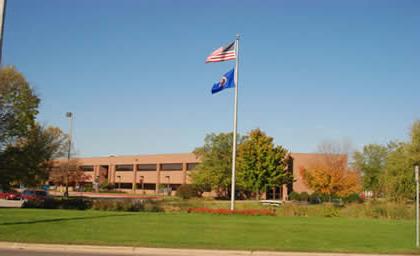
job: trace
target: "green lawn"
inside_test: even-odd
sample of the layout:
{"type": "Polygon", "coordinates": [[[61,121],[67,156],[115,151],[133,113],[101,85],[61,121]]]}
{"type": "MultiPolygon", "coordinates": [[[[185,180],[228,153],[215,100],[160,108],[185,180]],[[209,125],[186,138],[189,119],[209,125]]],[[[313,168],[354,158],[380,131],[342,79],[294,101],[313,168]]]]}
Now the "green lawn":
{"type": "Polygon", "coordinates": [[[0,240],[4,241],[42,243],[89,244],[98,245],[117,245],[155,247],[189,248],[230,249],[257,250],[310,251],[350,252],[415,253],[420,253],[414,246],[415,231],[414,226],[414,221],[400,221],[365,219],[299,217],[239,216],[224,216],[201,214],[173,213],[134,213],[60,210],[16,209],[0,209],[0,240]]]}

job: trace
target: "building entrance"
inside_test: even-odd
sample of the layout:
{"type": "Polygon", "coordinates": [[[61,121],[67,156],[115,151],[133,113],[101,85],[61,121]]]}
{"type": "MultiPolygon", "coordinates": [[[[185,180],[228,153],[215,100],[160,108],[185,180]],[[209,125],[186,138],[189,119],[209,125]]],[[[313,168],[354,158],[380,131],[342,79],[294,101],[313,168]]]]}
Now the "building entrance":
{"type": "Polygon", "coordinates": [[[274,187],[270,187],[272,188],[267,187],[266,198],[268,200],[281,200],[282,198],[282,191],[281,186],[278,186],[274,187]]]}

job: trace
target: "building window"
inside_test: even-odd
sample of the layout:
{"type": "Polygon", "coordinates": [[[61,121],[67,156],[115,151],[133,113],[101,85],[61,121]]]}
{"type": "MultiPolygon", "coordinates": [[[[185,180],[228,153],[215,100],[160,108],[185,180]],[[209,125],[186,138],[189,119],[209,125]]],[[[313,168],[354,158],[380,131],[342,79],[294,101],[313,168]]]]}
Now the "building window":
{"type": "Polygon", "coordinates": [[[115,167],[116,171],[133,171],[133,165],[130,165],[122,164],[120,165],[116,165],[115,167]]]}
{"type": "Polygon", "coordinates": [[[94,166],[92,165],[82,165],[81,167],[80,165],[80,170],[81,170],[85,172],[94,171],[94,166]]]}
{"type": "MultiPolygon", "coordinates": [[[[144,190],[155,190],[156,188],[156,184],[152,183],[144,183],[143,186],[144,190]]],[[[137,188],[140,189],[142,189],[142,185],[141,184],[137,184],[137,188]]]]}
{"type": "Polygon", "coordinates": [[[132,183],[117,183],[115,184],[116,188],[123,189],[132,189],[132,183]]]}
{"type": "Polygon", "coordinates": [[[157,169],[157,164],[138,164],[137,166],[137,170],[140,171],[156,171],[157,169]]]}
{"type": "Polygon", "coordinates": [[[183,164],[181,163],[168,163],[166,164],[162,164],[160,165],[160,169],[163,171],[178,171],[183,169],[183,164]]]}
{"type": "Polygon", "coordinates": [[[194,170],[194,168],[200,163],[187,163],[187,170],[189,171],[194,170]]]}

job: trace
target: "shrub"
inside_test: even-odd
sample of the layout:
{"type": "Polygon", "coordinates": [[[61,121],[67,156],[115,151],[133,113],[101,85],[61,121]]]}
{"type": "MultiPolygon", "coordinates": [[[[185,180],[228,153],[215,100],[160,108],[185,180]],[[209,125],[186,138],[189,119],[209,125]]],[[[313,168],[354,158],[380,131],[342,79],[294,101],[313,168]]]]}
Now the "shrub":
{"type": "Polygon", "coordinates": [[[111,183],[105,182],[101,184],[100,183],[99,189],[101,190],[110,191],[108,190],[113,190],[115,187],[115,185],[111,183]]]}
{"type": "Polygon", "coordinates": [[[343,201],[346,203],[363,203],[364,201],[360,196],[358,193],[354,193],[352,194],[351,194],[343,198],[343,201]]]}
{"type": "Polygon", "coordinates": [[[289,197],[290,200],[296,201],[300,201],[301,198],[299,193],[293,191],[293,192],[290,193],[288,197],[289,197]]]}
{"type": "Polygon", "coordinates": [[[312,204],[318,204],[322,203],[322,198],[321,200],[322,196],[320,194],[316,193],[312,193],[309,197],[309,202],[312,204]]]}
{"type": "Polygon", "coordinates": [[[92,201],[88,199],[76,198],[72,198],[70,199],[62,199],[61,202],[60,209],[72,209],[83,210],[90,209],[92,205],[92,201]]]}
{"type": "Polygon", "coordinates": [[[184,199],[189,199],[195,197],[199,197],[199,192],[197,188],[193,185],[189,184],[186,184],[179,186],[177,190],[176,191],[176,196],[177,196],[184,199]]]}
{"type": "Polygon", "coordinates": [[[23,204],[22,203],[22,208],[39,208],[50,209],[54,209],[50,207],[48,208],[44,206],[46,206],[45,201],[47,200],[25,200],[23,204]]]}
{"type": "Polygon", "coordinates": [[[80,191],[85,192],[93,192],[94,190],[93,185],[91,183],[88,183],[81,185],[80,191]]]}
{"type": "Polygon", "coordinates": [[[158,202],[150,200],[144,202],[144,211],[147,212],[163,212],[164,210],[159,204],[158,202]]]}
{"type": "Polygon", "coordinates": [[[54,209],[68,209],[83,210],[90,209],[92,205],[92,201],[88,199],[76,198],[48,198],[44,200],[29,200],[24,202],[22,206],[24,208],[33,208],[54,209]]]}
{"type": "Polygon", "coordinates": [[[300,195],[300,201],[309,201],[309,194],[306,192],[302,192],[300,195]]]}
{"type": "Polygon", "coordinates": [[[137,212],[141,211],[148,212],[160,212],[164,210],[159,206],[158,202],[150,200],[144,201],[146,200],[132,199],[99,199],[93,201],[92,209],[96,210],[109,211],[126,211],[137,212]]]}
{"type": "Polygon", "coordinates": [[[334,206],[333,204],[329,203],[330,204],[310,205],[287,204],[286,204],[281,207],[278,211],[278,215],[281,216],[289,216],[310,217],[336,217],[341,216],[340,211],[341,209],[334,206]]]}
{"type": "Polygon", "coordinates": [[[239,210],[221,209],[200,208],[191,208],[186,212],[191,213],[207,213],[211,214],[228,215],[238,215],[259,216],[272,216],[276,215],[274,210],[262,209],[253,209],[239,210]]]}

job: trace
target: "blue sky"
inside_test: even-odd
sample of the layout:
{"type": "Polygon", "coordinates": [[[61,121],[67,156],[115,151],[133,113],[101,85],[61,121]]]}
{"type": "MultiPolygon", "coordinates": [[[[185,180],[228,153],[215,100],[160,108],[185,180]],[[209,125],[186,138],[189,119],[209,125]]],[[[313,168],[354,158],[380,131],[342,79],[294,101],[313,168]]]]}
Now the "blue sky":
{"type": "Polygon", "coordinates": [[[3,47],[4,64],[13,65],[23,72],[42,100],[38,119],[41,123],[58,126],[66,131],[65,111],[74,112],[74,134],[76,150],[81,156],[188,152],[201,145],[206,134],[212,132],[228,132],[232,130],[233,104],[233,89],[211,96],[211,85],[233,66],[234,62],[203,64],[210,51],[234,39],[236,33],[241,33],[239,80],[239,131],[243,133],[258,127],[274,137],[276,142],[295,152],[313,152],[323,140],[350,140],[356,149],[365,144],[407,139],[410,124],[420,116],[420,2],[404,0],[317,1],[309,0],[248,1],[90,0],[46,0],[40,1],[8,0],[3,47]]]}

